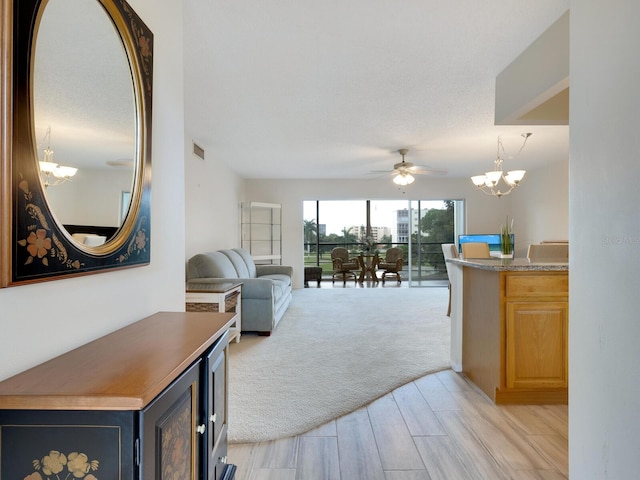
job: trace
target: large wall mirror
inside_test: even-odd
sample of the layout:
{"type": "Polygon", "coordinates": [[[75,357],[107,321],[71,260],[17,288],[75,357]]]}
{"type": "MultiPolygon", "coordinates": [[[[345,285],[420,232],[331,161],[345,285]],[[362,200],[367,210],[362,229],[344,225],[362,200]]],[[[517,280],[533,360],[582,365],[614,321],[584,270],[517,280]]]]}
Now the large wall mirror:
{"type": "Polygon", "coordinates": [[[151,122],[153,34],[124,0],[4,0],[3,12],[12,13],[13,22],[8,24],[13,35],[3,37],[3,50],[11,48],[11,68],[3,64],[3,74],[12,86],[2,93],[12,106],[4,112],[3,137],[6,143],[3,170],[11,180],[11,185],[4,185],[4,204],[11,221],[3,224],[2,241],[9,245],[3,248],[8,260],[2,269],[2,287],[148,264],[150,260],[151,122]]]}

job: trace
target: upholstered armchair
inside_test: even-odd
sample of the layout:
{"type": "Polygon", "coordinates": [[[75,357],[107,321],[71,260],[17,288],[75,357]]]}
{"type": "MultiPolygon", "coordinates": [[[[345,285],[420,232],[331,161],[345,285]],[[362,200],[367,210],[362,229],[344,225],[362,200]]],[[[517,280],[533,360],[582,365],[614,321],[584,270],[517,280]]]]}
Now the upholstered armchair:
{"type": "Polygon", "coordinates": [[[333,273],[332,282],[335,282],[336,277],[340,278],[340,276],[345,284],[347,277],[353,277],[355,282],[357,279],[356,271],[358,271],[360,266],[358,258],[350,258],[348,250],[343,247],[336,247],[332,250],[331,255],[333,266],[333,273]]]}
{"type": "Polygon", "coordinates": [[[568,243],[543,243],[539,244],[530,244],[528,249],[527,258],[532,261],[568,261],[569,251],[568,243]]]}
{"type": "Polygon", "coordinates": [[[382,282],[384,283],[387,275],[394,275],[399,283],[401,282],[401,278],[400,273],[403,266],[403,257],[404,253],[403,250],[397,247],[394,247],[387,250],[386,253],[385,258],[378,263],[378,268],[384,270],[382,274],[382,282]]]}
{"type": "Polygon", "coordinates": [[[490,251],[488,243],[484,242],[467,242],[462,244],[462,255],[464,259],[471,258],[490,258],[490,251]]]}
{"type": "Polygon", "coordinates": [[[448,244],[443,244],[441,245],[445,261],[445,265],[449,281],[448,285],[449,295],[449,301],[447,311],[447,316],[451,316],[452,290],[451,278],[452,276],[452,268],[449,262],[446,261],[446,259],[451,258],[458,258],[458,253],[456,245],[452,243],[448,244]]]}

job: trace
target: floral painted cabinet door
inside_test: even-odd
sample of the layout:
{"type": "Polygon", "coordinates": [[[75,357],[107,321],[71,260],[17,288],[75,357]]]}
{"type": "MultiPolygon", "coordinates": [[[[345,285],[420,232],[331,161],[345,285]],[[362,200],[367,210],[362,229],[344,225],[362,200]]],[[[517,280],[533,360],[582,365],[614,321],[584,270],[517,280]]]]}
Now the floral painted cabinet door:
{"type": "Polygon", "coordinates": [[[181,375],[177,380],[142,411],[140,428],[142,448],[141,468],[143,472],[141,480],[198,480],[201,474],[200,439],[206,427],[198,422],[201,418],[200,382],[202,361],[198,360],[181,375]]]}
{"type": "Polygon", "coordinates": [[[236,467],[227,463],[227,363],[229,328],[234,322],[235,313],[207,312],[159,312],[5,380],[0,383],[0,480],[212,480],[231,479],[236,467]]]}
{"type": "Polygon", "coordinates": [[[73,479],[96,480],[116,479],[121,480],[134,479],[136,472],[134,450],[122,447],[133,444],[133,412],[76,412],[63,411],[52,414],[52,412],[15,410],[0,412],[0,478],[23,480],[54,480],[73,479]]]}

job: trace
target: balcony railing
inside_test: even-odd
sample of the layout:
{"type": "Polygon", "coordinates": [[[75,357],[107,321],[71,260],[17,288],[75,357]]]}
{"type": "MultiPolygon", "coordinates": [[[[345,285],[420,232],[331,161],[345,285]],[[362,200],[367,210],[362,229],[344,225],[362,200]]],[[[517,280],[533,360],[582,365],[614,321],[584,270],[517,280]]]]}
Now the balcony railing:
{"type": "MultiPolygon", "coordinates": [[[[442,250],[442,243],[432,242],[411,243],[411,258],[409,263],[409,243],[380,244],[374,246],[371,251],[376,253],[383,258],[387,249],[394,247],[399,247],[405,251],[404,257],[403,278],[409,279],[409,268],[411,268],[411,281],[438,280],[447,280],[445,261],[442,250]]],[[[320,266],[323,270],[323,276],[330,277],[333,270],[331,256],[331,251],[336,247],[345,247],[353,257],[365,252],[365,245],[361,243],[354,242],[350,243],[304,243],[304,266],[320,266]]]]}

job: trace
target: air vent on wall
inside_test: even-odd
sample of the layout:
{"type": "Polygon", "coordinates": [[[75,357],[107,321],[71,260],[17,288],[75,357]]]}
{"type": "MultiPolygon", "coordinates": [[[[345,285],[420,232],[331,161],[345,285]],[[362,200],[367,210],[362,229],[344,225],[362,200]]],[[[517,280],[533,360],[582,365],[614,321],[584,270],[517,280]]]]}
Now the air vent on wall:
{"type": "Polygon", "coordinates": [[[193,154],[203,160],[205,159],[205,152],[203,148],[194,142],[193,143],[193,154]]]}

